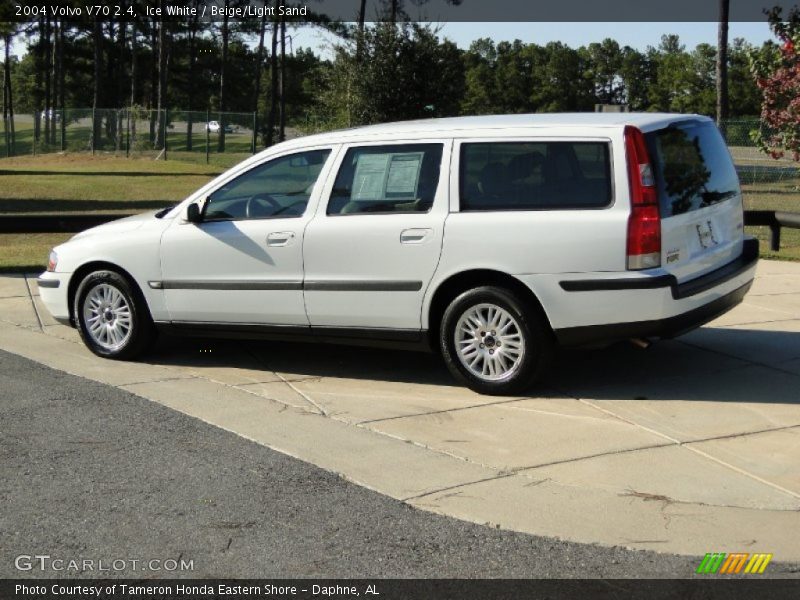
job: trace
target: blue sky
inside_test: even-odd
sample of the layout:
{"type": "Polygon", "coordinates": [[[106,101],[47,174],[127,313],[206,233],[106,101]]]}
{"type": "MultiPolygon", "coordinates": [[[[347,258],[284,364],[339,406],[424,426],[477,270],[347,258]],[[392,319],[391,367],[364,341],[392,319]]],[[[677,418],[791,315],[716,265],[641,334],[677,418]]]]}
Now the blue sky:
{"type": "MultiPolygon", "coordinates": [[[[690,50],[700,43],[716,45],[718,24],[714,22],[691,22],[599,23],[595,22],[543,23],[516,22],[512,23],[442,23],[440,36],[448,38],[462,48],[467,48],[473,40],[486,36],[497,41],[512,41],[517,38],[529,43],[545,44],[551,41],[561,41],[572,47],[577,47],[602,40],[607,37],[617,40],[621,46],[627,45],[642,50],[659,44],[661,35],[674,33],[679,35],[682,42],[690,50]]],[[[756,46],[773,37],[766,22],[730,23],[729,40],[741,36],[756,46]]],[[[315,30],[305,29],[292,33],[294,46],[310,47],[329,56],[327,49],[335,38],[315,30]]]]}
{"type": "MultiPolygon", "coordinates": [[[[617,40],[622,46],[627,45],[644,51],[649,45],[657,46],[663,34],[674,33],[679,35],[682,42],[689,50],[703,42],[715,45],[717,36],[717,22],[690,23],[682,22],[675,23],[655,22],[633,23],[599,23],[595,22],[543,23],[516,22],[510,23],[454,23],[441,24],[440,36],[448,38],[462,48],[467,48],[473,40],[483,37],[489,37],[496,41],[512,41],[517,38],[528,43],[546,44],[551,41],[561,41],[572,47],[577,47],[602,40],[607,37],[617,40]]],[[[293,47],[310,47],[327,58],[331,56],[330,48],[335,38],[315,28],[303,28],[296,31],[290,31],[293,47]]],[[[766,22],[730,23],[730,39],[741,37],[756,45],[773,38],[766,22]]],[[[19,36],[11,48],[16,55],[24,53],[25,38],[19,36]]]]}

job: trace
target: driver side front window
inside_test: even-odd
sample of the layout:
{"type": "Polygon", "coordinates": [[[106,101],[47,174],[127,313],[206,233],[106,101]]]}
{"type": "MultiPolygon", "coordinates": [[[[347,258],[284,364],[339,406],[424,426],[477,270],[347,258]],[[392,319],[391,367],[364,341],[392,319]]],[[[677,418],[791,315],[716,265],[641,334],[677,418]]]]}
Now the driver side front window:
{"type": "Polygon", "coordinates": [[[204,221],[257,219],[279,217],[300,217],[304,212],[314,186],[329,155],[330,149],[308,151],[281,157],[257,166],[222,186],[210,195],[204,214],[204,221]]]}

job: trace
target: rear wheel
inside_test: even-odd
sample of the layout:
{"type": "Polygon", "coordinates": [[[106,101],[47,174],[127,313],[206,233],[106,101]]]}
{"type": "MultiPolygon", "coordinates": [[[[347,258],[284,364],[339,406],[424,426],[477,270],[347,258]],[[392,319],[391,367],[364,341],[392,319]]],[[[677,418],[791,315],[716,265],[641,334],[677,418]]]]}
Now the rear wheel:
{"type": "Polygon", "coordinates": [[[536,310],[530,308],[508,289],[487,286],[466,291],[454,299],[444,313],[439,340],[443,356],[450,371],[472,389],[480,393],[496,395],[518,393],[532,385],[548,366],[553,354],[553,340],[549,327],[536,310]]]}
{"type": "Polygon", "coordinates": [[[86,345],[93,353],[106,358],[125,360],[134,358],[147,349],[155,338],[155,328],[143,299],[140,294],[125,277],[113,271],[104,270],[91,273],[85,277],[78,287],[74,302],[74,319],[81,337],[86,345]]]}

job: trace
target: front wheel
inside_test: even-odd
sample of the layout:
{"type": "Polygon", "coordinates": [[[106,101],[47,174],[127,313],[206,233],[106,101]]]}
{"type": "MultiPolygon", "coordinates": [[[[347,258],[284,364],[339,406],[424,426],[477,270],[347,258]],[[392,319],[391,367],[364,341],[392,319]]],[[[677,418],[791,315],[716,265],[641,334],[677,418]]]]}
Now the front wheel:
{"type": "Polygon", "coordinates": [[[454,299],[444,313],[439,340],[443,356],[450,371],[470,388],[480,393],[494,395],[518,393],[531,386],[544,372],[553,356],[553,338],[549,327],[537,311],[528,307],[515,295],[506,289],[487,286],[466,291],[454,299]]]}
{"type": "Polygon", "coordinates": [[[155,332],[152,320],[141,296],[123,276],[113,271],[104,270],[94,272],[85,277],[78,287],[74,302],[74,319],[81,337],[88,348],[97,355],[107,358],[123,360],[131,359],[142,353],[154,340],[155,332]]]}

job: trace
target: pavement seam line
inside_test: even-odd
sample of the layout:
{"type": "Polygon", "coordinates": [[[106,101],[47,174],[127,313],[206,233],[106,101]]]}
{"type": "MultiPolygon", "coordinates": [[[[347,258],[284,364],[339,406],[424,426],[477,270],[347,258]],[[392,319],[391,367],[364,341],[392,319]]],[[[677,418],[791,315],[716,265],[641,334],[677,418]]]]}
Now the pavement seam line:
{"type": "Polygon", "coordinates": [[[483,404],[479,404],[440,410],[404,415],[359,421],[357,424],[359,426],[382,422],[398,420],[407,418],[420,417],[435,415],[487,407],[496,406],[532,399],[528,397],[520,397],[516,398],[489,402],[483,404]]]}
{"type": "Polygon", "coordinates": [[[196,377],[192,376],[188,376],[184,377],[171,377],[149,380],[145,380],[128,383],[119,384],[115,387],[124,388],[129,386],[149,384],[154,383],[158,383],[174,381],[197,379],[196,377]]]}
{"type": "MultiPolygon", "coordinates": [[[[640,428],[665,438],[673,441],[675,446],[682,447],[734,471],[779,491],[786,493],[793,497],[800,499],[800,494],[787,489],[779,485],[763,479],[756,475],[710,455],[695,448],[690,447],[688,444],[692,444],[701,443],[707,440],[697,440],[689,442],[683,442],[668,435],[616,414],[609,410],[595,405],[590,400],[580,399],[578,400],[601,411],[610,414],[623,421],[640,428]]],[[[747,435],[758,433],[764,433],[770,430],[755,432],[748,432],[726,436],[718,436],[707,441],[729,437],[743,437],[747,435]]],[[[797,425],[794,426],[777,428],[779,430],[797,427],[797,425]]]]}
{"type": "Polygon", "coordinates": [[[800,499],[800,493],[794,492],[777,484],[764,479],[746,470],[736,466],[721,459],[715,457],[697,448],[682,444],[683,447],[707,459],[717,463],[738,473],[777,490],[785,493],[795,498],[800,499]]]}
{"type": "Polygon", "coordinates": [[[561,460],[557,460],[546,463],[515,468],[514,472],[525,476],[525,472],[547,467],[578,462],[591,459],[630,453],[647,450],[671,447],[677,445],[672,443],[661,443],[659,444],[654,444],[632,448],[609,451],[561,460]]]}
{"type": "Polygon", "coordinates": [[[271,368],[267,361],[263,360],[255,354],[248,348],[246,352],[259,363],[263,364],[286,385],[318,410],[321,415],[328,416],[327,411],[313,400],[310,396],[304,393],[291,382],[285,378],[279,373],[271,368]]]}
{"type": "Polygon", "coordinates": [[[499,472],[497,475],[476,480],[457,484],[449,486],[439,489],[411,496],[401,499],[402,502],[406,503],[423,498],[441,493],[447,491],[478,484],[510,477],[516,475],[516,472],[499,472]]]}
{"type": "Polygon", "coordinates": [[[26,286],[28,293],[28,297],[30,301],[39,326],[40,331],[43,332],[43,323],[35,302],[33,295],[27,275],[23,275],[26,286]]]}

